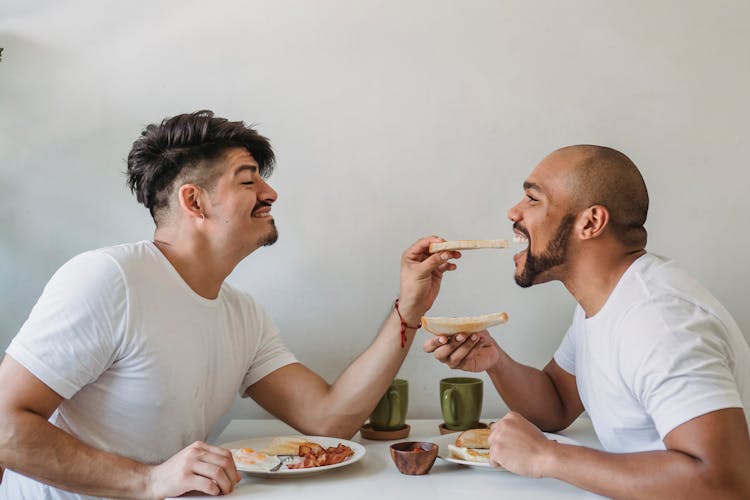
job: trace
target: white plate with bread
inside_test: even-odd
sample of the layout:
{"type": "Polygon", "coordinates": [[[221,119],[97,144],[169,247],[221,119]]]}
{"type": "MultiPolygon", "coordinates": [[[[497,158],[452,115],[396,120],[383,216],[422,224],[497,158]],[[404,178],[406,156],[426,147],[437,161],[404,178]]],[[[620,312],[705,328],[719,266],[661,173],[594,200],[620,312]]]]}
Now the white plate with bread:
{"type": "MultiPolygon", "coordinates": [[[[487,439],[490,433],[490,429],[471,429],[466,431],[442,435],[428,440],[439,445],[438,457],[449,462],[489,471],[508,471],[501,467],[492,467],[489,463],[489,452],[487,439]]],[[[580,443],[568,437],[557,434],[544,432],[547,438],[563,444],[580,445],[580,443]]]]}
{"type": "Polygon", "coordinates": [[[364,446],[355,442],[338,438],[318,436],[301,436],[257,437],[221,444],[221,447],[229,449],[232,453],[237,470],[252,476],[270,478],[288,478],[316,474],[353,464],[360,460],[366,453],[364,446]],[[316,458],[321,459],[315,463],[316,458]]]}

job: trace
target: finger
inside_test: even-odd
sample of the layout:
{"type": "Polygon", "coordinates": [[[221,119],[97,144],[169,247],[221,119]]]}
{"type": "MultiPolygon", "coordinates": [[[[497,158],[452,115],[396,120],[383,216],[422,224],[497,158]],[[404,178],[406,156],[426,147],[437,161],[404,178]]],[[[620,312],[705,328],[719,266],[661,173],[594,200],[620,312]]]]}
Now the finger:
{"type": "Polygon", "coordinates": [[[437,270],[441,273],[448,271],[452,271],[456,269],[457,267],[458,266],[454,263],[450,262],[445,262],[438,267],[437,270]]]}
{"type": "Polygon", "coordinates": [[[448,337],[441,335],[439,336],[431,337],[424,343],[423,348],[424,352],[428,353],[432,353],[438,348],[448,343],[448,337]]]}
{"type": "Polygon", "coordinates": [[[446,241],[444,239],[435,235],[422,238],[413,243],[410,247],[406,249],[403,255],[407,259],[420,261],[430,255],[429,248],[430,243],[446,241]]]}
{"type": "Polygon", "coordinates": [[[457,347],[455,343],[450,342],[436,349],[434,353],[435,358],[442,362],[450,365],[450,359],[452,354],[457,347]]]}
{"type": "Polygon", "coordinates": [[[200,457],[201,461],[219,466],[223,469],[229,479],[231,479],[233,483],[238,483],[243,478],[238,471],[232,456],[232,452],[224,448],[220,448],[216,446],[211,446],[212,451],[207,451],[204,455],[200,457]]]}
{"type": "Polygon", "coordinates": [[[237,470],[231,451],[225,448],[204,444],[203,447],[208,453],[201,458],[201,460],[220,466],[225,470],[229,478],[234,478],[234,483],[241,481],[241,475],[237,470]]]}
{"type": "Polygon", "coordinates": [[[461,368],[467,358],[478,344],[478,338],[472,336],[469,337],[456,348],[451,354],[447,363],[450,368],[461,368]]]}
{"type": "Polygon", "coordinates": [[[214,496],[218,495],[222,493],[217,483],[210,479],[202,476],[192,474],[185,482],[185,493],[198,492],[214,496]]]}
{"type": "Polygon", "coordinates": [[[215,482],[222,494],[226,494],[232,491],[234,483],[229,477],[224,469],[217,465],[208,462],[198,461],[193,465],[192,469],[194,474],[201,476],[215,482]]]}
{"type": "Polygon", "coordinates": [[[226,448],[218,446],[212,445],[203,442],[199,442],[195,444],[197,444],[203,449],[212,453],[219,455],[223,455],[229,458],[233,458],[230,450],[226,448]]]}
{"type": "Polygon", "coordinates": [[[428,275],[443,265],[450,259],[460,258],[460,252],[453,252],[447,251],[434,254],[425,258],[420,263],[418,260],[416,266],[419,270],[421,275],[428,275]]]}

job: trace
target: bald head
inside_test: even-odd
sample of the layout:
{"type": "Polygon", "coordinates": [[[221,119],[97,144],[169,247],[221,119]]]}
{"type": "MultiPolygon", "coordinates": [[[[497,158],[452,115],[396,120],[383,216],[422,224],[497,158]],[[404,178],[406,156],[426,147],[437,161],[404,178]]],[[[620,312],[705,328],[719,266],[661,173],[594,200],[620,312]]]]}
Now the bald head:
{"type": "Polygon", "coordinates": [[[588,145],[577,145],[559,149],[552,155],[565,155],[570,169],[569,187],[575,209],[580,209],[594,205],[606,206],[610,214],[610,226],[614,235],[626,246],[642,248],[646,245],[647,234],[644,226],[647,216],[649,200],[645,183],[636,165],[624,154],[614,149],[602,146],[588,145]]]}

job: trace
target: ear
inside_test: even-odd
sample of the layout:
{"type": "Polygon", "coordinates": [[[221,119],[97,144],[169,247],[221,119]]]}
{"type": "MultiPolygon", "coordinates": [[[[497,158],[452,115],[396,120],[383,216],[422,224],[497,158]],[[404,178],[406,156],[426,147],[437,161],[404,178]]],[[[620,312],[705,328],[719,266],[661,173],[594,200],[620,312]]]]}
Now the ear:
{"type": "Polygon", "coordinates": [[[178,191],[178,199],[181,213],[185,215],[189,218],[194,218],[196,221],[201,222],[205,219],[204,210],[204,190],[197,185],[188,183],[181,186],[178,191]]]}
{"type": "Polygon", "coordinates": [[[596,238],[601,236],[608,224],[610,217],[608,209],[602,205],[593,205],[579,213],[576,227],[576,231],[581,240],[586,240],[596,238]]]}

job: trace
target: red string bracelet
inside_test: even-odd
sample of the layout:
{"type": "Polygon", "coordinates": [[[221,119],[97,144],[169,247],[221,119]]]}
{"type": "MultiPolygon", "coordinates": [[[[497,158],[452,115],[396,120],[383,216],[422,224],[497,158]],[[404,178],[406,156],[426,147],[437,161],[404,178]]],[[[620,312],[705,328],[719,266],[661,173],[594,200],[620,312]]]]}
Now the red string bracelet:
{"type": "Polygon", "coordinates": [[[409,326],[402,317],[398,307],[399,299],[397,298],[394,305],[397,313],[399,317],[401,325],[400,331],[401,341],[401,347],[404,348],[406,343],[406,329],[408,328],[412,329],[417,330],[422,327],[421,322],[419,322],[417,326],[409,326]]]}

